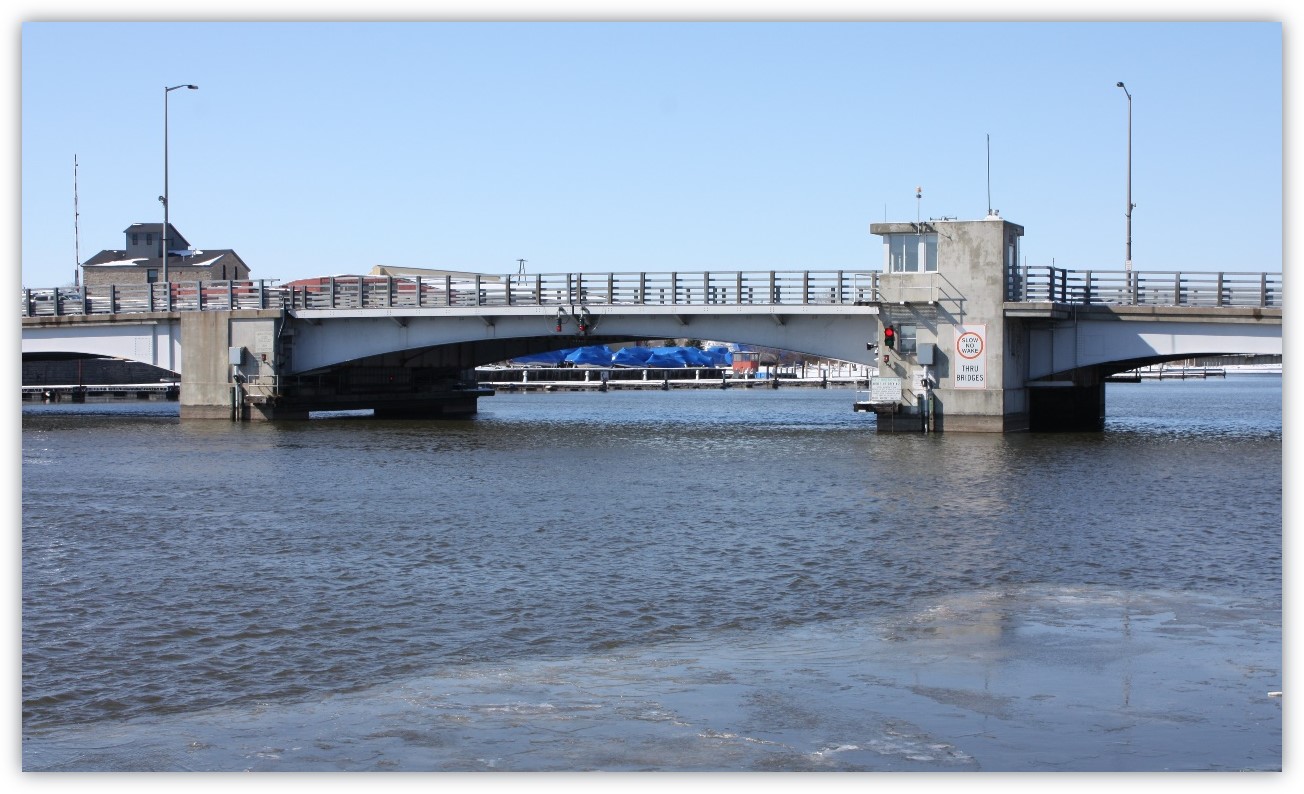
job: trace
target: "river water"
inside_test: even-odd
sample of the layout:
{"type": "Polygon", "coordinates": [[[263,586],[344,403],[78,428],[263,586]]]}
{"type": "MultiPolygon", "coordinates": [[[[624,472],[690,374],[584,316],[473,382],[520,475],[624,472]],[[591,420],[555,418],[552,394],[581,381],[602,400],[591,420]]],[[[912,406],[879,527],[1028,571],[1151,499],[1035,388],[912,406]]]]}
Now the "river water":
{"type": "Polygon", "coordinates": [[[1106,432],[1062,435],[875,435],[872,415],[852,412],[853,391],[813,389],[497,394],[470,421],[390,422],[335,416],[294,423],[179,422],[175,402],[24,405],[22,421],[22,761],[25,771],[919,770],[924,771],[1280,770],[1282,760],[1282,379],[1260,376],[1109,385],[1106,432]]]}

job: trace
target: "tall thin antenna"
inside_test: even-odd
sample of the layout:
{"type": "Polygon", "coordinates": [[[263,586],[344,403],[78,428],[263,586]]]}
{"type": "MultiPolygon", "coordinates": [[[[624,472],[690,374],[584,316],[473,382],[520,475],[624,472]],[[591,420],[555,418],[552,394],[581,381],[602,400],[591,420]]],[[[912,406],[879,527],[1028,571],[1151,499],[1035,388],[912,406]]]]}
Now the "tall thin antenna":
{"type": "Polygon", "coordinates": [[[79,243],[79,218],[78,203],[77,172],[78,166],[76,153],[74,156],[74,231],[75,253],[74,286],[80,286],[80,266],[79,243]]]}
{"type": "Polygon", "coordinates": [[[991,190],[990,152],[990,132],[987,135],[987,214],[989,217],[992,213],[991,190]]]}
{"type": "Polygon", "coordinates": [[[922,186],[917,186],[916,190],[917,208],[917,224],[921,218],[921,211],[920,211],[922,192],[922,186]]]}

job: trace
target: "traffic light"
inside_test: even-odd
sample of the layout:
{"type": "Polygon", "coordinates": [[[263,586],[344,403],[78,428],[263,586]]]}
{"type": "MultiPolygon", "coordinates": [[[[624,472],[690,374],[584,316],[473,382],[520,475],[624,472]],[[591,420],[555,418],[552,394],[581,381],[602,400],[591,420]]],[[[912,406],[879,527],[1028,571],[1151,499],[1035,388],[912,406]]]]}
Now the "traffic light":
{"type": "Polygon", "coordinates": [[[884,327],[884,340],[885,346],[889,349],[895,349],[896,333],[894,328],[891,324],[884,327]]]}

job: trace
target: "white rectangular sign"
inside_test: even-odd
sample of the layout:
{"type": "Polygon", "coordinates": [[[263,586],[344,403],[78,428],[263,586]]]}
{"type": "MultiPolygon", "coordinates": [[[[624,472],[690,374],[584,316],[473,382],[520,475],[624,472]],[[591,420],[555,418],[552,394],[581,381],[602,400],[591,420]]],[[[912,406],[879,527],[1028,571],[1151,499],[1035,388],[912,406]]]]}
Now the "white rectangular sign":
{"type": "Polygon", "coordinates": [[[900,401],[902,396],[902,377],[872,377],[870,387],[870,402],[890,402],[895,403],[900,401]]]}
{"type": "Polygon", "coordinates": [[[953,365],[953,388],[978,389],[986,388],[986,324],[978,325],[956,326],[953,365]]]}

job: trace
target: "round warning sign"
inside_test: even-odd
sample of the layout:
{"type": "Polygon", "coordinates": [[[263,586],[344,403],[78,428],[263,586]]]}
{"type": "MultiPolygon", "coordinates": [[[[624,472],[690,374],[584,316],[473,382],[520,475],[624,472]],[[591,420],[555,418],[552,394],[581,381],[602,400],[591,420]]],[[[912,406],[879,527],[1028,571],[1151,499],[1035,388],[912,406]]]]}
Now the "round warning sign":
{"type": "Polygon", "coordinates": [[[960,334],[956,341],[956,352],[963,358],[972,360],[977,358],[983,353],[984,347],[984,342],[982,337],[979,333],[969,330],[960,334]]]}
{"type": "Polygon", "coordinates": [[[953,369],[954,378],[953,387],[959,389],[986,389],[986,381],[985,324],[956,328],[955,348],[956,356],[953,369]]]}

